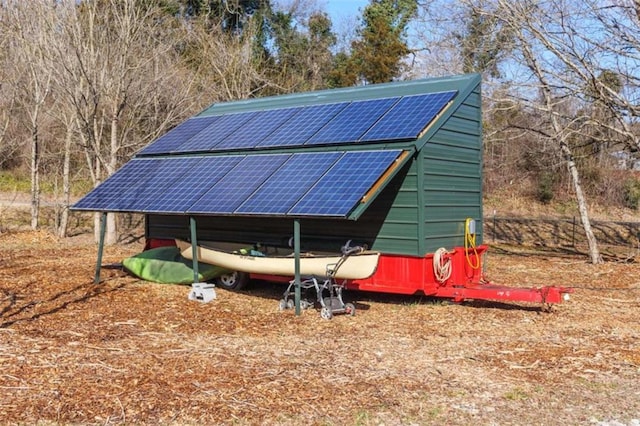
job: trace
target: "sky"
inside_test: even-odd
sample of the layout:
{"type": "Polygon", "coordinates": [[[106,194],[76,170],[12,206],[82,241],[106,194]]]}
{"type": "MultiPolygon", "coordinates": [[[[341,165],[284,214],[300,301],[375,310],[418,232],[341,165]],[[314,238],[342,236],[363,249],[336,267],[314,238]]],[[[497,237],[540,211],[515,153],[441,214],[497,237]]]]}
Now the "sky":
{"type": "Polygon", "coordinates": [[[340,22],[343,18],[356,17],[360,14],[359,10],[363,9],[369,2],[369,0],[319,0],[318,5],[322,7],[329,15],[333,22],[340,22]]]}

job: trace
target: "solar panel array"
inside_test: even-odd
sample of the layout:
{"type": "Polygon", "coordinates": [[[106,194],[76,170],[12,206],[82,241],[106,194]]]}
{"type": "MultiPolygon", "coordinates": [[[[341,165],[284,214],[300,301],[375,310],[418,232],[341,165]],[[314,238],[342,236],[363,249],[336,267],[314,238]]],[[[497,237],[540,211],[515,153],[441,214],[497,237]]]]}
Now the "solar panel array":
{"type": "Polygon", "coordinates": [[[455,95],[457,91],[449,91],[417,95],[325,104],[193,118],[174,129],[141,151],[139,155],[150,155],[180,153],[191,153],[273,147],[281,147],[407,140],[416,139],[420,134],[455,95]]]}
{"type": "Polygon", "coordinates": [[[283,154],[279,155],[255,155],[246,157],[234,168],[232,173],[228,173],[206,191],[204,195],[186,210],[190,213],[233,213],[241,203],[263,183],[265,179],[281,166],[291,154],[283,154]]]}
{"type": "Polygon", "coordinates": [[[143,158],[139,159],[134,159],[129,162],[81,199],[74,205],[74,209],[80,210],[99,211],[123,211],[136,210],[138,206],[137,199],[134,195],[140,195],[140,189],[149,179],[155,169],[166,160],[162,159],[156,159],[143,158]]]}
{"type": "Polygon", "coordinates": [[[271,134],[267,135],[258,143],[257,147],[267,147],[295,145],[301,144],[301,141],[306,141],[321,129],[324,125],[330,121],[350,103],[347,102],[339,103],[318,105],[301,108],[299,112],[295,115],[295,120],[289,120],[271,134]]]}
{"type": "MultiPolygon", "coordinates": [[[[185,213],[185,206],[189,206],[201,198],[210,186],[216,183],[225,176],[242,160],[245,156],[226,156],[222,157],[203,157],[201,162],[172,182],[169,190],[165,191],[161,188],[155,187],[145,188],[154,198],[148,202],[142,201],[137,210],[144,212],[173,213],[185,213]]],[[[183,163],[187,162],[190,158],[177,158],[172,160],[163,167],[168,174],[173,169],[183,168],[183,163]]]]}
{"type": "Polygon", "coordinates": [[[253,213],[286,214],[302,196],[309,191],[327,171],[343,154],[338,152],[312,153],[301,155],[294,155],[264,182],[260,189],[247,198],[237,210],[238,213],[253,213]],[[295,178],[295,184],[292,184],[292,178],[295,178]],[[275,204],[274,200],[279,200],[275,204]]]}
{"type": "Polygon", "coordinates": [[[398,150],[306,152],[275,154],[258,153],[247,155],[249,149],[300,146],[316,146],[409,140],[416,140],[456,95],[456,91],[434,93],[236,113],[192,118],[176,127],[142,150],[139,155],[74,205],[74,210],[136,212],[151,213],[346,217],[403,151],[398,150]],[[203,153],[236,151],[238,155],[197,155],[203,153]]]}
{"type": "Polygon", "coordinates": [[[218,144],[214,146],[214,149],[238,149],[255,147],[264,136],[271,133],[280,126],[299,110],[290,107],[289,109],[271,110],[258,112],[255,116],[242,127],[218,144]]]}
{"type": "Polygon", "coordinates": [[[235,155],[213,156],[177,156],[165,158],[139,158],[131,161],[74,205],[74,210],[103,211],[122,211],[148,213],[237,214],[257,215],[346,217],[369,190],[400,155],[401,150],[378,150],[380,151],[326,152],[283,154],[235,155]]]}

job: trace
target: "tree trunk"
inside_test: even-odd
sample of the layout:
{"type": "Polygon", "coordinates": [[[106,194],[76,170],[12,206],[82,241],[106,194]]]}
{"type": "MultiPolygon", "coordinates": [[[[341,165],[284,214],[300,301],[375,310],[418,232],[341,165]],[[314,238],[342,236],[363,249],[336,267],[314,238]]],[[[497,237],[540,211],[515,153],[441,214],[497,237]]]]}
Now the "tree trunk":
{"type": "Polygon", "coordinates": [[[598,264],[603,262],[595,236],[591,227],[586,199],[582,190],[578,171],[570,149],[565,142],[561,142],[560,146],[572,179],[573,186],[575,191],[580,216],[586,236],[589,249],[589,254],[591,259],[591,263],[598,264]]]}
{"type": "Polygon", "coordinates": [[[39,169],[40,158],[39,157],[40,149],[39,145],[38,128],[34,125],[32,132],[30,175],[31,179],[31,229],[35,231],[39,225],[40,194],[39,169]]]}
{"type": "MultiPolygon", "coordinates": [[[[117,113],[115,112],[111,119],[110,140],[111,144],[110,149],[110,154],[107,173],[107,177],[113,174],[117,168],[118,140],[118,122],[117,113]]],[[[107,224],[105,240],[105,245],[112,245],[116,243],[118,238],[116,218],[114,213],[108,213],[107,218],[107,224]]]]}
{"type": "Polygon", "coordinates": [[[58,231],[58,236],[63,237],[67,236],[69,216],[70,196],[70,166],[71,148],[72,134],[73,136],[71,125],[68,126],[65,138],[63,165],[63,191],[62,210],[60,216],[58,231]]]}

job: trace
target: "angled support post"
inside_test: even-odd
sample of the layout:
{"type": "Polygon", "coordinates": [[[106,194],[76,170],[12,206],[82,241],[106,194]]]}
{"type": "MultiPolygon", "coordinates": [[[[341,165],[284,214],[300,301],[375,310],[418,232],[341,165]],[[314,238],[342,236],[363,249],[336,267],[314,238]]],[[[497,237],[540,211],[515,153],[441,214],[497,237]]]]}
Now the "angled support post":
{"type": "Polygon", "coordinates": [[[294,296],[295,308],[295,312],[296,316],[301,315],[301,288],[300,265],[300,223],[299,219],[294,219],[294,269],[295,291],[294,296]]]}
{"type": "Polygon", "coordinates": [[[95,271],[94,284],[98,284],[100,281],[100,276],[102,260],[104,247],[104,242],[106,230],[106,224],[107,214],[106,212],[102,212],[100,221],[99,242],[97,259],[95,271]]]}

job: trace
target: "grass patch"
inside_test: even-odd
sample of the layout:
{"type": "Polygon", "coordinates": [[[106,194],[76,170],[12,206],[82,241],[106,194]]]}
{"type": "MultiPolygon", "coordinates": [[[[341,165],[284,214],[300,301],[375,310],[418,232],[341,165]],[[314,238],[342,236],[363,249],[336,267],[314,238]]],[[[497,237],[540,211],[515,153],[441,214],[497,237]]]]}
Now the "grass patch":
{"type": "Polygon", "coordinates": [[[512,401],[521,401],[525,400],[529,398],[529,395],[521,388],[517,387],[507,392],[503,395],[505,399],[512,401]]]}
{"type": "MultiPolygon", "coordinates": [[[[31,190],[31,180],[29,175],[22,171],[13,170],[11,171],[0,171],[0,192],[17,193],[29,194],[31,190]]],[[[62,193],[62,180],[60,176],[41,176],[40,183],[42,194],[51,196],[62,193]]],[[[86,194],[94,187],[90,179],[82,178],[84,179],[77,179],[71,182],[71,194],[74,196],[82,196],[86,194]]]]}
{"type": "Polygon", "coordinates": [[[30,179],[23,175],[19,173],[15,172],[4,171],[0,171],[0,192],[24,192],[29,193],[31,186],[30,179]]]}

